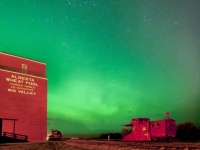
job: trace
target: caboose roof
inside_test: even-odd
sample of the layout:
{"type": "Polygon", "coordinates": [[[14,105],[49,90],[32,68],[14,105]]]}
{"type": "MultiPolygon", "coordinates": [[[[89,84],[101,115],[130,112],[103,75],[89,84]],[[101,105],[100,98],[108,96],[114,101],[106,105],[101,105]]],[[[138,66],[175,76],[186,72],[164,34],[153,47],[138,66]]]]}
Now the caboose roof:
{"type": "Polygon", "coordinates": [[[148,118],[133,118],[129,124],[125,124],[122,126],[132,126],[136,123],[139,122],[143,122],[150,121],[150,119],[148,118]]]}

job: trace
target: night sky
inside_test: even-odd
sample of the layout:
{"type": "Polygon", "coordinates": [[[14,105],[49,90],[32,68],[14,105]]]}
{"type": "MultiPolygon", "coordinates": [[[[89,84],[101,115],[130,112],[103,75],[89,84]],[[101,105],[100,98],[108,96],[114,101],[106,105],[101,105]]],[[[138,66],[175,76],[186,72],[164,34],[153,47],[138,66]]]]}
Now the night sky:
{"type": "Polygon", "coordinates": [[[165,118],[165,112],[169,111],[172,117],[179,123],[186,121],[191,121],[200,126],[200,62],[200,0],[0,0],[0,51],[44,62],[47,64],[48,90],[48,129],[58,129],[65,134],[89,134],[107,132],[121,132],[122,124],[129,123],[132,118],[137,117],[150,117],[152,120],[165,118]]]}

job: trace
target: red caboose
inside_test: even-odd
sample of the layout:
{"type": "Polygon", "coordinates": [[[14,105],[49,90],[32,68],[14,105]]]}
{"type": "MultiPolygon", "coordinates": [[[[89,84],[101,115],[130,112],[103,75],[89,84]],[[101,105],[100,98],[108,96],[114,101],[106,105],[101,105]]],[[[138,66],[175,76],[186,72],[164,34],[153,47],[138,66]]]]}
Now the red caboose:
{"type": "Polygon", "coordinates": [[[130,124],[126,124],[123,126],[130,126],[131,128],[131,133],[127,134],[129,135],[124,136],[123,140],[126,141],[149,141],[151,140],[150,131],[150,119],[148,118],[135,118],[134,120],[133,118],[130,124]]]}
{"type": "Polygon", "coordinates": [[[126,141],[142,141],[161,140],[168,140],[175,137],[176,131],[176,125],[175,120],[171,119],[168,112],[167,114],[166,112],[166,119],[160,120],[152,121],[151,122],[149,118],[138,118],[132,119],[131,123],[130,124],[126,124],[123,126],[130,126],[131,128],[131,132],[123,137],[123,140],[126,141]]]}

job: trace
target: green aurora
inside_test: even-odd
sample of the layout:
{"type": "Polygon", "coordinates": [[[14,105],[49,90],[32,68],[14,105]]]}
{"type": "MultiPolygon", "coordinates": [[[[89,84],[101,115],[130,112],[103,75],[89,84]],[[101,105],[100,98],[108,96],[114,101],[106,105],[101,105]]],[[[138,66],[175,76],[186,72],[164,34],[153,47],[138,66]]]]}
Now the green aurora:
{"type": "Polygon", "coordinates": [[[179,123],[186,121],[191,121],[199,126],[200,104],[200,0],[0,0],[0,51],[1,51],[44,62],[47,64],[48,87],[48,129],[59,129],[65,134],[96,134],[104,132],[121,132],[122,124],[130,122],[131,118],[138,117],[150,117],[152,120],[164,118],[164,112],[169,111],[174,119],[179,123]]]}

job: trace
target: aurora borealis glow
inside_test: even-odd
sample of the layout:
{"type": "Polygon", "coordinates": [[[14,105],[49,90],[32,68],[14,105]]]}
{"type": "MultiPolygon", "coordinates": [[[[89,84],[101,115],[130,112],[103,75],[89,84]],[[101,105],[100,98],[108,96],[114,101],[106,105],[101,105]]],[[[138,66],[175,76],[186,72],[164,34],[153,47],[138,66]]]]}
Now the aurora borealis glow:
{"type": "Polygon", "coordinates": [[[48,87],[48,118],[58,118],[55,120],[49,120],[49,129],[53,128],[61,130],[65,134],[81,133],[121,132],[121,124],[129,123],[131,118],[138,117],[150,117],[152,120],[165,118],[164,113],[167,111],[171,112],[171,116],[178,122],[191,121],[199,125],[200,105],[200,0],[0,0],[0,51],[6,52],[44,62],[47,64],[48,87]]]}

